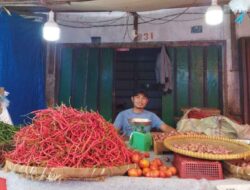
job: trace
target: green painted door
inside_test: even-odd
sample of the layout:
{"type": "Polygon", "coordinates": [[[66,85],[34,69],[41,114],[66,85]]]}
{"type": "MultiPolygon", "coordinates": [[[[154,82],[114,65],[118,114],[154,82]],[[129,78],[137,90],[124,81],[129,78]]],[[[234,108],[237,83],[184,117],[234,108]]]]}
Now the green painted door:
{"type": "Polygon", "coordinates": [[[216,45],[211,46],[195,46],[177,47],[173,47],[167,48],[169,56],[172,62],[174,87],[173,91],[169,94],[163,95],[162,100],[162,117],[164,121],[172,126],[175,126],[176,122],[182,115],[181,108],[188,107],[206,107],[217,108],[222,110],[222,80],[221,82],[222,74],[221,70],[222,64],[222,46],[216,45]]]}
{"type": "Polygon", "coordinates": [[[58,85],[59,87],[58,98],[58,102],[59,104],[63,103],[66,105],[70,105],[71,91],[72,70],[72,49],[70,48],[63,48],[61,52],[61,59],[59,69],[60,67],[59,73],[61,74],[56,76],[60,76],[60,81],[58,85]]]}
{"type": "Polygon", "coordinates": [[[59,68],[59,77],[58,84],[59,88],[58,97],[58,104],[64,103],[78,109],[85,109],[90,110],[97,111],[107,119],[110,120],[112,119],[112,98],[113,64],[113,56],[114,54],[112,49],[106,48],[101,49],[99,48],[62,48],[59,68]]]}

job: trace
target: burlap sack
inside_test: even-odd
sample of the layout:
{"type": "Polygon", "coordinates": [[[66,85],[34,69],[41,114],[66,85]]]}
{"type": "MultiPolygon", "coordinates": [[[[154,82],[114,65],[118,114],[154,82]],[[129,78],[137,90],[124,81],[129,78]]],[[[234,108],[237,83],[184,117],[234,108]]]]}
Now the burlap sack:
{"type": "Polygon", "coordinates": [[[217,136],[221,136],[231,138],[250,139],[250,126],[248,125],[241,125],[233,121],[226,117],[221,115],[208,117],[207,118],[199,119],[188,118],[188,115],[189,111],[187,111],[177,124],[177,130],[182,132],[189,131],[193,131],[201,133],[205,133],[206,135],[217,136]]]}

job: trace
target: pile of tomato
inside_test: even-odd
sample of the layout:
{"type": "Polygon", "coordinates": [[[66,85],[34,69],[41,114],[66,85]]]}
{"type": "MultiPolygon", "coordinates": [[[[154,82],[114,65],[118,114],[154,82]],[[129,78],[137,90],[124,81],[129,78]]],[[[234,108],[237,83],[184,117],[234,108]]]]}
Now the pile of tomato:
{"type": "Polygon", "coordinates": [[[145,176],[146,177],[162,178],[166,178],[176,175],[177,171],[175,167],[171,166],[168,166],[163,163],[163,161],[158,158],[152,159],[154,160],[149,160],[145,158],[141,157],[141,155],[136,153],[132,155],[132,161],[138,165],[138,168],[133,168],[128,170],[128,176],[135,177],[145,176]]]}

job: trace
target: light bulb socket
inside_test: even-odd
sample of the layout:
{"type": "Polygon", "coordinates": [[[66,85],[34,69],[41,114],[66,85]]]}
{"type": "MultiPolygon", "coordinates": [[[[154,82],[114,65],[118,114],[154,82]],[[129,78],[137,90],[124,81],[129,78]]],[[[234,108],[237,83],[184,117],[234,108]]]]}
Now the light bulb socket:
{"type": "Polygon", "coordinates": [[[54,21],[55,23],[54,16],[54,12],[52,11],[50,11],[48,17],[48,21],[54,21]]]}

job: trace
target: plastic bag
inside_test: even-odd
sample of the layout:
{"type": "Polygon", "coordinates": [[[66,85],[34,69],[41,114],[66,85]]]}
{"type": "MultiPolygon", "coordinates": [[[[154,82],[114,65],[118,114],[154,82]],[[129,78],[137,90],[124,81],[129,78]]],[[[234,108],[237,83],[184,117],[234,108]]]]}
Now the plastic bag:
{"type": "Polygon", "coordinates": [[[1,121],[8,124],[13,125],[10,115],[7,109],[7,108],[9,105],[9,99],[8,101],[7,96],[10,94],[3,89],[5,88],[0,88],[0,121],[1,121]]]}

